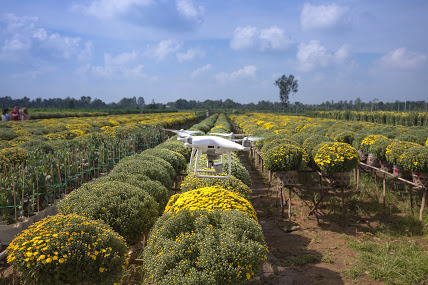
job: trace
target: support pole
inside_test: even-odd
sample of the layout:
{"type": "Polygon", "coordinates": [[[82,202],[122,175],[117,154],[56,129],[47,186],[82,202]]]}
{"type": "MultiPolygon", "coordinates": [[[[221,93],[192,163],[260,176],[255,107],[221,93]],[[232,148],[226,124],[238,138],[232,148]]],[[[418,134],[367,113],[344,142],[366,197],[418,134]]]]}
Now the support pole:
{"type": "Polygon", "coordinates": [[[291,221],[291,205],[292,189],[291,187],[287,188],[289,189],[289,193],[288,206],[288,213],[289,221],[291,221]]]}
{"type": "Polygon", "coordinates": [[[423,193],[421,204],[420,210],[419,221],[422,221],[423,213],[426,200],[426,194],[428,190],[426,188],[423,193]]]}

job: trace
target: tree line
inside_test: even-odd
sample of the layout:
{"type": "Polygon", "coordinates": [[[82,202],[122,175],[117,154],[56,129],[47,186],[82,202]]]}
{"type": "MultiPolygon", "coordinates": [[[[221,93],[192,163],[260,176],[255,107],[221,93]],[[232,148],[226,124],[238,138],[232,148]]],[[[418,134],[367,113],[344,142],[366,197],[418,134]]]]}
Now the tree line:
{"type": "MultiPolygon", "coordinates": [[[[155,103],[153,99],[150,104],[145,104],[144,97],[123,98],[117,102],[106,103],[99,99],[93,99],[89,96],[83,96],[79,99],[71,98],[48,98],[46,99],[38,98],[31,100],[27,97],[16,99],[7,96],[0,99],[3,108],[8,107],[12,107],[16,105],[20,107],[35,108],[80,109],[96,109],[100,110],[111,109],[153,109],[200,110],[232,109],[241,110],[262,110],[276,112],[280,112],[284,110],[284,102],[274,102],[263,100],[253,103],[241,104],[230,99],[222,100],[209,100],[201,101],[181,99],[164,104],[160,103],[155,103]]],[[[369,102],[363,102],[359,97],[354,100],[341,100],[337,101],[329,100],[319,104],[304,104],[300,102],[288,103],[286,110],[289,113],[303,113],[306,111],[332,111],[336,110],[371,111],[398,111],[403,112],[414,111],[427,112],[427,102],[423,101],[405,101],[385,102],[374,99],[369,102]]]]}

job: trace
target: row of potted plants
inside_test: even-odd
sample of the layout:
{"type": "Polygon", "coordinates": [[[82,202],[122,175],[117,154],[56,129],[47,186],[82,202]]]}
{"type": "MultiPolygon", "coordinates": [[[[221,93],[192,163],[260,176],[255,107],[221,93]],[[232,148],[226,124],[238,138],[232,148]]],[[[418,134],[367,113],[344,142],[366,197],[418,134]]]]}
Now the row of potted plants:
{"type": "MultiPolygon", "coordinates": [[[[189,174],[181,185],[182,193],[172,196],[167,205],[164,214],[156,223],[150,235],[147,246],[144,251],[144,262],[149,280],[155,284],[241,284],[252,277],[266,259],[267,248],[260,225],[258,224],[255,210],[247,199],[251,193],[246,181],[246,176],[241,168],[232,166],[232,177],[228,179],[201,179],[189,174]],[[242,181],[233,175],[241,177],[242,181]]],[[[214,127],[210,132],[230,132],[230,125],[224,115],[220,115],[214,127]]],[[[234,165],[243,167],[236,158],[234,165]]]]}
{"type": "Polygon", "coordinates": [[[265,167],[269,170],[277,171],[296,170],[301,169],[307,166],[317,167],[327,174],[338,172],[348,172],[357,166],[360,159],[375,158],[380,159],[382,165],[389,163],[415,172],[414,176],[422,177],[421,173],[428,173],[428,165],[427,146],[419,144],[418,142],[428,143],[428,130],[416,127],[407,132],[401,127],[385,127],[367,123],[344,123],[338,124],[334,121],[327,119],[316,119],[281,115],[251,114],[237,115],[230,116],[243,131],[253,133],[258,136],[263,136],[267,139],[256,143],[256,147],[260,150],[265,167]],[[405,141],[399,139],[408,139],[413,141],[405,141]],[[379,132],[385,134],[380,136],[379,132]]]}
{"type": "Polygon", "coordinates": [[[181,123],[194,118],[194,114],[187,113],[177,114],[166,114],[133,115],[122,118],[118,116],[105,116],[101,117],[40,120],[17,122],[1,122],[0,127],[0,186],[2,190],[0,194],[0,219],[5,223],[13,223],[44,209],[51,204],[63,194],[78,186],[82,183],[110,170],[121,158],[136,153],[153,146],[165,139],[165,133],[159,128],[181,123]],[[61,133],[73,133],[66,139],[61,133]]]}

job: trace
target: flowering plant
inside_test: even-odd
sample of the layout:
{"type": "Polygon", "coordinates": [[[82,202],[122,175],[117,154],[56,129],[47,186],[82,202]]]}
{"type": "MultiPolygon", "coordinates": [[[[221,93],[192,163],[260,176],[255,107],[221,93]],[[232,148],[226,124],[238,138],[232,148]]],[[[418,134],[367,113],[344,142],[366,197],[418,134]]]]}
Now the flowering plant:
{"type": "Polygon", "coordinates": [[[312,155],[312,153],[315,147],[322,142],[334,142],[334,140],[329,137],[328,137],[321,135],[312,135],[306,139],[303,143],[303,147],[306,152],[311,158],[312,160],[315,155],[312,155]]]}
{"type": "Polygon", "coordinates": [[[131,159],[124,161],[120,161],[114,168],[111,173],[124,173],[128,175],[137,174],[141,174],[147,176],[151,179],[161,182],[167,189],[170,189],[172,185],[172,181],[169,172],[163,166],[148,160],[138,159],[131,159]]]}
{"type": "Polygon", "coordinates": [[[386,160],[391,163],[396,164],[397,164],[400,158],[400,157],[404,152],[406,150],[413,147],[420,146],[419,144],[410,142],[402,141],[396,141],[387,146],[385,153],[386,160]]]}
{"type": "Polygon", "coordinates": [[[320,168],[323,171],[327,173],[338,172],[347,172],[353,169],[358,166],[359,160],[359,155],[357,150],[349,144],[345,143],[335,142],[337,143],[327,143],[319,149],[314,158],[315,162],[320,168]]]}
{"type": "Polygon", "coordinates": [[[388,138],[382,135],[370,135],[366,137],[361,141],[360,148],[364,153],[368,153],[370,150],[370,146],[376,141],[380,139],[388,139],[388,138]]]}
{"type": "Polygon", "coordinates": [[[228,179],[220,178],[216,179],[210,178],[199,178],[192,174],[188,174],[181,184],[180,188],[181,188],[182,192],[185,192],[201,188],[213,186],[218,186],[226,190],[230,191],[243,197],[249,199],[252,192],[250,188],[241,181],[232,175],[228,179]]]}
{"type": "Polygon", "coordinates": [[[417,147],[412,147],[404,151],[399,160],[398,161],[398,165],[403,167],[405,169],[410,170],[415,172],[419,172],[428,173],[428,147],[426,146],[415,146],[417,147]]]}
{"type": "Polygon", "coordinates": [[[387,138],[381,138],[377,140],[376,140],[370,145],[369,152],[374,155],[377,159],[384,161],[386,161],[386,152],[387,146],[391,144],[392,142],[392,140],[387,138]]]}
{"type": "Polygon", "coordinates": [[[28,152],[24,149],[17,147],[9,147],[11,148],[6,148],[1,150],[0,153],[1,154],[6,157],[9,161],[11,163],[14,165],[16,165],[26,161],[28,156],[28,152]]]}
{"type": "Polygon", "coordinates": [[[34,224],[24,231],[12,241],[7,250],[8,255],[7,260],[17,271],[21,273],[21,277],[30,284],[81,284],[85,283],[96,284],[112,284],[119,281],[120,276],[126,266],[127,251],[124,239],[107,225],[100,221],[91,220],[75,214],[65,215],[59,214],[55,216],[50,216],[34,224]]]}
{"type": "Polygon", "coordinates": [[[176,213],[185,208],[190,210],[203,209],[212,210],[216,209],[231,210],[237,210],[245,213],[252,218],[257,221],[257,214],[253,207],[248,200],[234,193],[217,186],[212,186],[193,190],[179,194],[173,195],[167,205],[164,213],[176,213]]]}
{"type": "Polygon", "coordinates": [[[169,162],[174,169],[176,173],[176,174],[180,172],[186,168],[186,161],[185,157],[181,154],[177,152],[167,149],[155,149],[151,148],[153,149],[148,149],[143,152],[145,154],[156,156],[161,158],[169,162]]]}
{"type": "Polygon", "coordinates": [[[138,242],[141,238],[143,233],[147,233],[153,225],[158,215],[158,205],[148,193],[136,187],[129,184],[116,181],[110,182],[94,182],[84,184],[78,189],[73,191],[57,205],[60,213],[65,214],[75,213],[93,219],[100,219],[102,220],[125,238],[128,243],[133,243],[138,242]]]}
{"type": "Polygon", "coordinates": [[[295,145],[289,144],[285,144],[283,145],[279,145],[270,149],[266,153],[263,157],[264,159],[263,163],[267,170],[278,171],[297,170],[305,166],[309,160],[308,156],[304,150],[300,147],[295,145]]]}
{"type": "Polygon", "coordinates": [[[192,211],[184,209],[177,213],[167,213],[160,217],[153,228],[144,252],[144,263],[148,277],[153,284],[241,284],[252,277],[260,268],[266,259],[267,248],[260,225],[255,221],[242,212],[234,210],[227,211],[221,210],[210,211],[201,209],[192,211]]]}

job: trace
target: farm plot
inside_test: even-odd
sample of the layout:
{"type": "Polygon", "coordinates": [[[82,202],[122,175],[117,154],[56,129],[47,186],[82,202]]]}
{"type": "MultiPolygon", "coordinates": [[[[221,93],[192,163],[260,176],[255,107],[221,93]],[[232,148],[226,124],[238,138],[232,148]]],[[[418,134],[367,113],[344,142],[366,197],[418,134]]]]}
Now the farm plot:
{"type": "Polygon", "coordinates": [[[37,120],[18,122],[0,122],[0,186],[1,190],[0,195],[0,223],[7,224],[21,221],[27,217],[32,216],[55,202],[58,198],[76,188],[84,182],[110,170],[121,158],[153,146],[167,138],[160,128],[178,125],[195,118],[194,114],[186,113],[176,113],[172,114],[156,114],[117,116],[106,116],[86,118],[77,118],[37,120]]]}

